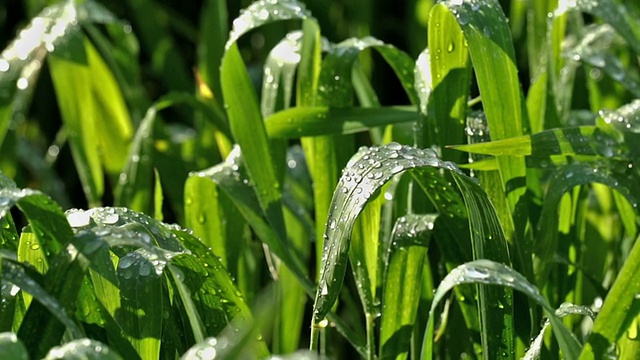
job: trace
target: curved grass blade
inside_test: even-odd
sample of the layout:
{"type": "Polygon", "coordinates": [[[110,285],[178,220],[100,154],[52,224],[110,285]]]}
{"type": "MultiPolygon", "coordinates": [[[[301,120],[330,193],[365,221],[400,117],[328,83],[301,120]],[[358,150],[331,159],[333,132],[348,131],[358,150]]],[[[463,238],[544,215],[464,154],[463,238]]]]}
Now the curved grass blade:
{"type": "Polygon", "coordinates": [[[281,83],[283,86],[283,91],[282,108],[286,109],[290,107],[292,96],[295,72],[301,58],[300,54],[301,42],[304,34],[300,31],[295,31],[287,34],[285,38],[276,45],[270,52],[265,62],[264,67],[261,102],[261,112],[263,117],[267,117],[276,111],[276,105],[281,83]]]}
{"type": "MultiPolygon", "coordinates": [[[[142,358],[159,350],[164,313],[168,304],[162,304],[162,297],[166,290],[162,284],[165,275],[170,276],[185,313],[196,339],[202,339],[210,334],[217,334],[235,317],[250,319],[251,315],[247,306],[218,258],[192,234],[175,226],[166,225],[148,216],[122,208],[98,208],[87,211],[77,211],[69,213],[70,219],[79,235],[85,238],[98,238],[106,242],[115,253],[122,253],[118,264],[116,280],[113,266],[108,264],[100,274],[108,281],[118,285],[117,289],[102,289],[103,294],[110,297],[119,292],[119,299],[123,306],[110,310],[115,312],[114,316],[142,358]],[[157,301],[148,303],[148,294],[155,292],[157,301]]],[[[265,352],[264,343],[258,342],[258,349],[265,352]]],[[[109,298],[100,298],[102,303],[109,298]]]]}
{"type": "Polygon", "coordinates": [[[422,274],[432,232],[437,215],[430,214],[424,215],[409,214],[400,218],[396,221],[385,258],[386,266],[386,271],[383,282],[382,304],[380,332],[380,358],[406,358],[410,345],[411,337],[416,319],[422,284],[422,274]]]}
{"type": "MultiPolygon", "coordinates": [[[[554,310],[536,287],[529,283],[526,278],[506,265],[484,259],[480,259],[460,265],[449,273],[442,281],[436,290],[429,314],[429,319],[423,342],[422,359],[432,359],[435,310],[448,291],[458,285],[472,283],[490,285],[498,285],[502,287],[508,287],[523,293],[543,307],[553,327],[556,339],[566,359],[577,359],[580,349],[580,345],[575,337],[556,315],[554,310]]],[[[503,353],[496,358],[512,357],[515,355],[503,353]]],[[[495,358],[486,353],[483,354],[489,358],[495,358]]],[[[499,302],[496,308],[500,308],[499,302]]]]}
{"type": "Polygon", "coordinates": [[[633,12],[628,10],[624,4],[620,4],[610,0],[578,0],[576,3],[577,9],[593,15],[600,18],[615,28],[618,33],[625,38],[630,46],[636,54],[640,54],[640,27],[637,20],[633,15],[633,12]]]}
{"type": "Polygon", "coordinates": [[[36,236],[39,243],[48,259],[51,260],[53,256],[62,250],[65,245],[73,238],[73,234],[65,217],[58,205],[53,202],[49,197],[37,191],[29,189],[5,188],[0,190],[0,219],[8,214],[11,207],[15,205],[23,212],[36,236]]]}
{"type": "Polygon", "coordinates": [[[273,2],[255,1],[247,8],[242,11],[239,17],[233,21],[233,27],[230,33],[225,47],[227,51],[240,37],[251,30],[266,24],[277,21],[293,19],[305,19],[311,15],[306,9],[305,5],[295,0],[282,0],[284,1],[273,2]]]}
{"type": "Polygon", "coordinates": [[[632,73],[626,70],[617,55],[611,53],[610,49],[616,45],[617,35],[612,27],[608,24],[604,24],[590,29],[584,34],[580,43],[570,50],[567,56],[575,61],[590,65],[595,68],[600,69],[625,88],[636,97],[640,97],[640,80],[632,73]]]}
{"type": "Polygon", "coordinates": [[[53,347],[44,358],[46,360],[56,360],[60,359],[71,360],[122,360],[121,356],[113,351],[106,345],[99,341],[85,338],[83,339],[77,339],[60,346],[53,347]]]}
{"type": "Polygon", "coordinates": [[[0,358],[7,359],[24,360],[28,360],[29,356],[27,351],[24,345],[17,337],[14,333],[8,332],[0,333],[0,358]]]}
{"type": "MultiPolygon", "coordinates": [[[[321,323],[338,296],[347,264],[347,256],[354,222],[370,198],[395,174],[415,168],[424,168],[433,167],[448,170],[452,173],[464,195],[470,211],[477,211],[479,201],[483,209],[493,209],[481,188],[472,180],[459,172],[453,163],[441,161],[432,150],[421,150],[392,143],[383,147],[362,148],[350,161],[342,176],[339,184],[334,194],[332,210],[327,221],[321,274],[315,301],[313,317],[314,327],[321,323]]],[[[494,257],[498,261],[509,263],[504,235],[494,212],[489,211],[486,218],[470,217],[472,232],[472,243],[478,256],[494,257]]],[[[495,304],[494,296],[502,301],[505,310],[499,314],[501,325],[509,326],[511,309],[510,296],[496,292],[488,295],[486,303],[495,304]]],[[[481,297],[481,303],[486,300],[481,297]]]]}
{"type": "Polygon", "coordinates": [[[221,67],[221,86],[233,136],[242,149],[248,171],[261,206],[282,244],[287,244],[286,234],[281,206],[283,167],[285,150],[283,142],[269,142],[257,99],[246,68],[239,51],[236,42],[242,35],[251,30],[270,22],[293,19],[307,19],[309,15],[304,6],[296,1],[288,0],[274,3],[254,2],[235,20],[226,45],[221,67]]]}
{"type": "Polygon", "coordinates": [[[418,100],[414,88],[414,79],[411,70],[414,66],[413,60],[405,53],[391,45],[386,44],[379,40],[372,37],[367,37],[360,39],[354,38],[346,40],[332,47],[323,61],[318,84],[318,104],[327,105],[334,107],[346,107],[352,104],[353,97],[352,70],[355,62],[361,52],[368,48],[372,48],[378,51],[392,68],[413,104],[417,104],[418,100]]]}
{"type": "Polygon", "coordinates": [[[349,108],[332,108],[324,107],[297,107],[278,112],[266,118],[265,124],[268,135],[274,138],[295,138],[305,136],[344,135],[367,131],[374,127],[416,121],[418,117],[414,110],[404,107],[361,108],[357,107],[349,108]]]}

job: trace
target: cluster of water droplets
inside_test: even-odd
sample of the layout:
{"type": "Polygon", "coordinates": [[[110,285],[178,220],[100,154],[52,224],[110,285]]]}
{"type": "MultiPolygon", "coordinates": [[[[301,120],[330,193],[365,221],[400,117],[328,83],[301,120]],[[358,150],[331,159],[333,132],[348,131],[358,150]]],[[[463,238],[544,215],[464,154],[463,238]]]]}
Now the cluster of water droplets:
{"type": "Polygon", "coordinates": [[[222,336],[221,338],[209,337],[200,342],[189,349],[182,357],[184,359],[211,360],[221,357],[221,352],[225,352],[228,346],[230,345],[228,340],[222,336]]]}
{"type": "Polygon", "coordinates": [[[141,248],[120,258],[118,265],[118,274],[127,281],[133,277],[136,278],[145,277],[153,274],[157,276],[162,275],[165,268],[168,263],[173,256],[173,253],[156,249],[152,250],[141,248]]]}
{"type": "Polygon", "coordinates": [[[391,241],[390,251],[396,248],[405,248],[411,246],[427,246],[430,232],[433,230],[437,216],[437,214],[408,214],[397,219],[393,231],[391,241]]]}
{"type": "Polygon", "coordinates": [[[29,189],[6,188],[4,189],[0,189],[0,218],[4,218],[12,207],[21,199],[29,196],[34,195],[41,194],[40,192],[35,190],[29,189]]]}
{"type": "Polygon", "coordinates": [[[537,288],[530,283],[526,278],[508,266],[485,259],[480,259],[459,266],[452,270],[443,280],[435,293],[442,295],[455,286],[468,283],[476,283],[490,285],[497,285],[510,287],[521,291],[537,300],[540,303],[546,303],[546,301],[537,288]]]}
{"type": "MultiPolygon", "coordinates": [[[[481,30],[486,37],[492,37],[498,30],[498,26],[503,26],[500,24],[505,24],[509,21],[505,16],[498,2],[494,0],[487,1],[473,0],[450,0],[442,2],[447,6],[455,17],[459,24],[463,27],[470,24],[472,18],[472,17],[477,16],[489,18],[489,21],[483,21],[481,22],[483,26],[481,30]]],[[[473,26],[477,26],[477,24],[471,24],[473,26]]]]}
{"type": "Polygon", "coordinates": [[[56,359],[79,358],[84,358],[105,357],[109,358],[113,355],[108,346],[103,343],[96,340],[84,338],[85,339],[80,339],[74,340],[60,346],[54,347],[47,354],[46,359],[56,359]]]}
{"type": "Polygon", "coordinates": [[[230,33],[229,38],[226,44],[227,49],[244,34],[253,29],[270,22],[282,20],[295,19],[303,19],[310,16],[310,12],[306,9],[305,5],[294,0],[261,0],[253,3],[247,8],[240,11],[240,16],[233,21],[233,27],[230,33]]]}
{"type": "Polygon", "coordinates": [[[624,132],[625,131],[636,133],[640,133],[640,100],[637,99],[613,111],[609,110],[601,110],[598,114],[607,124],[611,124],[617,129],[624,132]]]}
{"type": "Polygon", "coordinates": [[[244,170],[244,161],[242,155],[241,149],[236,143],[224,162],[205,170],[191,173],[190,176],[195,176],[209,178],[220,185],[244,186],[242,187],[252,186],[252,183],[244,170]]]}

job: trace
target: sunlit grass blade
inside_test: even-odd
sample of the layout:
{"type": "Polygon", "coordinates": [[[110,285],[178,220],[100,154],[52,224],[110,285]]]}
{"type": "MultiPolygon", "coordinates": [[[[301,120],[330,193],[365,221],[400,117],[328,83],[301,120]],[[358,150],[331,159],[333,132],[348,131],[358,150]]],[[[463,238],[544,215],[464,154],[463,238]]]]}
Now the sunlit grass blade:
{"type": "MultiPolygon", "coordinates": [[[[460,144],[464,139],[464,129],[466,121],[467,101],[470,92],[471,68],[466,40],[455,18],[445,6],[435,6],[429,14],[429,52],[434,55],[430,58],[431,93],[430,97],[427,124],[422,128],[429,133],[424,135],[423,144],[431,143],[442,147],[453,144],[460,144]]],[[[455,161],[459,163],[463,162],[461,155],[443,148],[443,159],[455,161]]]]}
{"type": "Polygon", "coordinates": [[[117,273],[120,290],[121,306],[116,313],[116,320],[122,327],[129,341],[137,351],[141,358],[158,358],[160,353],[160,340],[162,328],[164,306],[161,294],[162,290],[161,274],[157,273],[156,267],[151,262],[158,257],[144,251],[135,251],[121,257],[118,264],[117,273]],[[149,301],[149,297],[153,297],[154,301],[149,301]]]}
{"type": "MultiPolygon", "coordinates": [[[[633,156],[622,142],[616,138],[620,136],[609,130],[592,126],[582,126],[578,127],[567,127],[542,131],[534,135],[517,137],[484,143],[454,146],[452,148],[476,154],[502,156],[527,157],[527,166],[544,168],[554,165],[565,164],[575,158],[586,161],[614,159],[619,160],[632,160],[633,156]]],[[[607,112],[607,122],[618,124],[622,127],[626,127],[627,120],[618,113],[612,113],[610,117],[607,112]],[[616,118],[612,122],[611,118],[616,118]]],[[[629,127],[633,126],[629,122],[629,127]]]]}
{"type": "Polygon", "coordinates": [[[95,121],[99,118],[97,114],[96,104],[92,97],[86,95],[92,93],[92,85],[90,69],[85,48],[83,35],[78,35],[69,40],[63,53],[58,46],[58,52],[65,55],[65,57],[54,54],[50,56],[48,61],[63,121],[69,132],[69,141],[83,189],[90,206],[100,206],[104,188],[103,172],[99,152],[95,142],[98,137],[95,121]]]}
{"type": "MultiPolygon", "coordinates": [[[[123,95],[111,71],[93,45],[89,42],[85,42],[85,49],[92,82],[93,100],[95,104],[95,130],[97,135],[98,145],[102,151],[102,162],[108,174],[115,177],[123,167],[126,157],[126,152],[133,135],[133,127],[123,95]]],[[[69,96],[69,94],[59,94],[59,96],[69,96]]]]}
{"type": "Polygon", "coordinates": [[[300,60],[300,50],[303,33],[299,31],[295,31],[287,34],[285,38],[278,43],[270,52],[265,62],[263,74],[263,78],[261,98],[261,113],[264,118],[276,112],[278,95],[282,93],[281,107],[285,109],[289,108],[291,104],[296,69],[300,60]]]}
{"type": "Polygon", "coordinates": [[[186,227],[192,229],[195,235],[199,237],[203,243],[212,248],[213,252],[220,256],[222,263],[238,281],[243,281],[238,276],[242,261],[240,257],[243,247],[247,245],[243,240],[246,223],[241,214],[237,210],[230,197],[213,181],[206,177],[191,174],[185,184],[185,215],[186,227]]]}
{"type": "MultiPolygon", "coordinates": [[[[555,314],[555,311],[549,304],[536,287],[529,283],[527,279],[506,265],[483,259],[463,264],[451,271],[442,281],[436,290],[429,314],[429,321],[425,333],[421,359],[432,359],[434,323],[435,310],[448,291],[458,285],[472,283],[508,287],[522,292],[537,303],[542,306],[550,320],[553,327],[555,337],[566,359],[577,359],[581,347],[576,338],[555,314]]],[[[513,358],[514,354],[503,353],[497,355],[496,358],[513,358]]],[[[485,353],[488,358],[494,358],[485,353]]]]}
{"type": "Polygon", "coordinates": [[[297,107],[278,112],[266,118],[265,126],[270,137],[279,138],[294,138],[306,136],[341,135],[367,131],[374,127],[416,121],[417,115],[414,110],[404,107],[361,108],[357,107],[349,108],[333,108],[321,106],[323,107],[297,107]]]}
{"type": "Polygon", "coordinates": [[[416,318],[422,283],[423,266],[425,261],[433,227],[437,215],[407,215],[397,220],[385,255],[386,271],[383,282],[383,290],[381,300],[382,310],[380,330],[380,346],[379,357],[400,359],[405,358],[408,352],[416,318]]]}

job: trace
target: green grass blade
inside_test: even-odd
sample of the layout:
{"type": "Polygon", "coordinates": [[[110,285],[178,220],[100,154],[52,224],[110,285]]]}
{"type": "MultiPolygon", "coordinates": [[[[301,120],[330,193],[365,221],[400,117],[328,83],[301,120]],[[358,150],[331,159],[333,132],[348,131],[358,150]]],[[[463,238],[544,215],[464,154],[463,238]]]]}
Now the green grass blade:
{"type": "Polygon", "coordinates": [[[211,90],[215,99],[219,102],[222,95],[220,85],[219,70],[224,50],[224,45],[229,31],[228,26],[228,14],[226,2],[222,1],[209,0],[204,3],[200,19],[200,36],[198,46],[198,70],[203,80],[211,90]]]}
{"type": "Polygon", "coordinates": [[[382,298],[381,302],[382,308],[380,331],[380,345],[379,358],[385,358],[406,359],[410,345],[411,336],[416,319],[422,284],[423,265],[425,261],[434,223],[437,215],[409,215],[399,218],[396,222],[386,254],[386,272],[384,276],[382,298]]]}
{"type": "Polygon", "coordinates": [[[282,214],[280,206],[281,194],[280,182],[276,173],[276,165],[273,160],[279,157],[273,154],[258,105],[255,93],[253,89],[246,69],[235,42],[226,51],[221,70],[222,87],[231,127],[234,138],[243,150],[243,156],[261,206],[279,238],[285,243],[286,236],[282,214]]]}
{"type": "Polygon", "coordinates": [[[85,51],[83,35],[77,35],[66,44],[67,49],[62,50],[57,46],[57,53],[64,54],[65,58],[55,53],[50,56],[48,61],[62,117],[69,134],[68,140],[72,150],[79,176],[83,185],[83,190],[90,206],[97,206],[101,203],[101,199],[104,189],[103,173],[98,148],[94,142],[98,136],[95,120],[99,118],[94,100],[91,96],[86,95],[92,93],[92,84],[90,68],[85,51]]]}
{"type": "Polygon", "coordinates": [[[411,122],[417,120],[417,114],[407,107],[357,108],[333,108],[321,106],[323,107],[297,107],[275,113],[267,118],[265,124],[268,135],[275,138],[295,138],[305,136],[344,135],[367,131],[378,126],[411,122]]]}
{"type": "MultiPolygon", "coordinates": [[[[447,145],[463,143],[464,137],[464,128],[466,124],[467,100],[470,92],[471,70],[469,55],[465,38],[455,18],[445,6],[434,6],[429,15],[429,50],[431,55],[430,62],[431,92],[430,97],[427,124],[424,129],[431,132],[423,141],[424,145],[429,143],[428,138],[432,139],[432,143],[442,148],[447,145]]],[[[442,158],[460,163],[464,160],[460,155],[443,148],[442,158]]]]}
{"type": "Polygon", "coordinates": [[[65,328],[75,338],[82,337],[83,333],[78,324],[66,313],[62,304],[42,286],[46,280],[36,272],[18,263],[3,258],[2,273],[3,279],[17,286],[22,290],[32,295],[36,302],[32,302],[23,320],[18,333],[19,338],[25,343],[32,356],[43,356],[50,347],[61,340],[65,328]]]}
{"type": "Polygon", "coordinates": [[[111,71],[93,45],[87,41],[85,47],[92,83],[92,87],[95,105],[95,129],[99,146],[103,153],[101,158],[105,169],[109,175],[116,176],[123,167],[126,157],[126,152],[133,135],[133,127],[123,95],[111,71]]]}
{"type": "MultiPolygon", "coordinates": [[[[508,287],[523,293],[543,307],[552,324],[555,336],[566,359],[577,359],[580,349],[580,345],[577,340],[569,330],[555,314],[555,311],[549,304],[536,287],[529,283],[526,278],[506,265],[482,259],[466,263],[452,270],[442,281],[436,290],[429,314],[429,320],[425,334],[421,359],[432,359],[434,323],[435,310],[448,291],[458,285],[472,283],[490,285],[498,285],[502,287],[508,287]]],[[[502,354],[497,357],[513,357],[515,354],[502,354]]]]}
{"type": "MultiPolygon", "coordinates": [[[[290,258],[279,239],[275,231],[269,224],[265,217],[256,194],[253,192],[248,180],[244,166],[244,159],[236,148],[230,155],[225,162],[209,169],[190,175],[201,177],[214,182],[223,191],[227,194],[242,215],[251,226],[261,240],[270,247],[271,251],[286,262],[288,262],[290,258]]],[[[290,267],[296,265],[289,263],[290,267]]]]}
{"type": "Polygon", "coordinates": [[[261,97],[261,112],[263,117],[267,117],[275,112],[277,107],[278,94],[282,93],[281,107],[285,109],[290,107],[291,103],[294,79],[296,69],[300,61],[300,50],[303,33],[299,31],[295,31],[287,34],[285,38],[278,43],[270,52],[265,62],[263,75],[263,79],[261,97]]]}
{"type": "Polygon", "coordinates": [[[156,266],[151,262],[158,258],[145,251],[135,251],[121,257],[118,265],[117,274],[120,290],[120,300],[121,306],[116,312],[116,320],[122,327],[129,341],[143,359],[150,358],[158,358],[160,353],[160,342],[163,318],[163,307],[168,305],[163,304],[161,293],[162,289],[162,282],[161,273],[157,273],[156,266]],[[149,302],[149,297],[156,300],[149,302]]]}
{"type": "MultiPolygon", "coordinates": [[[[321,276],[314,306],[314,321],[317,323],[323,320],[324,316],[330,308],[337,297],[346,266],[347,256],[353,225],[355,220],[364,207],[367,201],[395,174],[414,168],[429,167],[443,168],[456,173],[455,166],[450,163],[444,163],[437,157],[433,151],[416,149],[395,143],[382,147],[364,148],[352,157],[342,176],[339,184],[334,194],[332,210],[327,222],[325,236],[327,241],[323,255],[321,276]]],[[[485,241],[484,236],[495,235],[491,238],[497,246],[504,237],[500,237],[499,228],[495,228],[497,221],[489,224],[488,235],[480,232],[476,244],[481,239],[485,241]]],[[[469,199],[474,200],[483,191],[476,185],[470,191],[466,188],[474,186],[471,180],[465,181],[461,174],[456,180],[465,185],[463,189],[470,193],[469,199]]],[[[487,256],[505,251],[504,244],[495,249],[487,252],[487,256]]],[[[504,253],[497,260],[505,261],[504,253]]]]}

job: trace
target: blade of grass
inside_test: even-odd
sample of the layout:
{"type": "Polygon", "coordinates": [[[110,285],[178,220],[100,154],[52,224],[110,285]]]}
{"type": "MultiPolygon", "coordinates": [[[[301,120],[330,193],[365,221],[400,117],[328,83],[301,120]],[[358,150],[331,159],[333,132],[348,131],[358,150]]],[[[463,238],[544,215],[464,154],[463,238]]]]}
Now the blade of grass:
{"type": "Polygon", "coordinates": [[[265,125],[269,136],[277,138],[294,138],[305,136],[343,135],[366,131],[378,126],[410,122],[417,120],[416,112],[406,107],[361,108],[357,107],[349,108],[333,108],[321,106],[323,107],[297,107],[275,113],[267,118],[265,125]]]}
{"type": "MultiPolygon", "coordinates": [[[[425,129],[430,132],[421,143],[428,144],[430,138],[432,143],[443,148],[448,145],[463,143],[467,106],[467,100],[469,96],[471,76],[471,66],[465,38],[457,23],[456,19],[445,6],[434,6],[429,15],[429,28],[428,45],[430,53],[435,55],[430,58],[431,91],[425,129]]],[[[450,150],[444,148],[442,152],[443,159],[462,163],[463,158],[450,150]]]]}
{"type": "MultiPolygon", "coordinates": [[[[342,175],[340,183],[334,194],[332,210],[326,226],[325,241],[325,250],[323,254],[322,269],[314,306],[314,316],[313,320],[315,325],[323,321],[324,317],[335,301],[339,293],[347,263],[347,256],[354,222],[366,203],[394,174],[414,168],[427,167],[434,167],[446,169],[458,174],[455,166],[450,163],[444,163],[438,159],[433,151],[416,149],[393,143],[383,147],[364,148],[353,157],[342,175]]],[[[487,226],[486,232],[473,227],[474,247],[482,246],[478,251],[487,248],[484,252],[487,257],[495,256],[499,261],[508,262],[506,255],[506,245],[497,220],[491,222],[477,218],[471,224],[482,227],[487,226]]],[[[483,192],[477,185],[463,175],[459,175],[456,179],[460,188],[468,193],[467,201],[474,201],[467,204],[475,210],[475,204],[483,192]]],[[[508,301],[504,306],[508,311],[510,305],[508,301]]],[[[489,203],[485,196],[484,202],[489,203]]]]}
{"type": "Polygon", "coordinates": [[[416,319],[422,284],[423,265],[425,261],[433,227],[437,215],[410,215],[399,218],[396,222],[387,251],[385,255],[386,269],[383,282],[382,299],[382,310],[380,330],[380,343],[379,358],[385,358],[406,359],[410,346],[411,336],[416,319]]]}
{"type": "MultiPolygon", "coordinates": [[[[497,263],[486,259],[482,259],[463,264],[451,271],[442,281],[436,290],[429,314],[429,320],[425,334],[421,359],[432,359],[433,336],[434,328],[434,315],[436,307],[450,289],[458,285],[469,283],[480,283],[488,285],[498,285],[502,287],[508,287],[523,293],[543,307],[553,326],[555,336],[561,348],[566,359],[577,359],[580,349],[580,345],[575,337],[556,315],[554,310],[540,293],[538,289],[527,281],[526,278],[504,264],[497,263]]],[[[515,355],[503,354],[503,357],[515,355]]]]}

